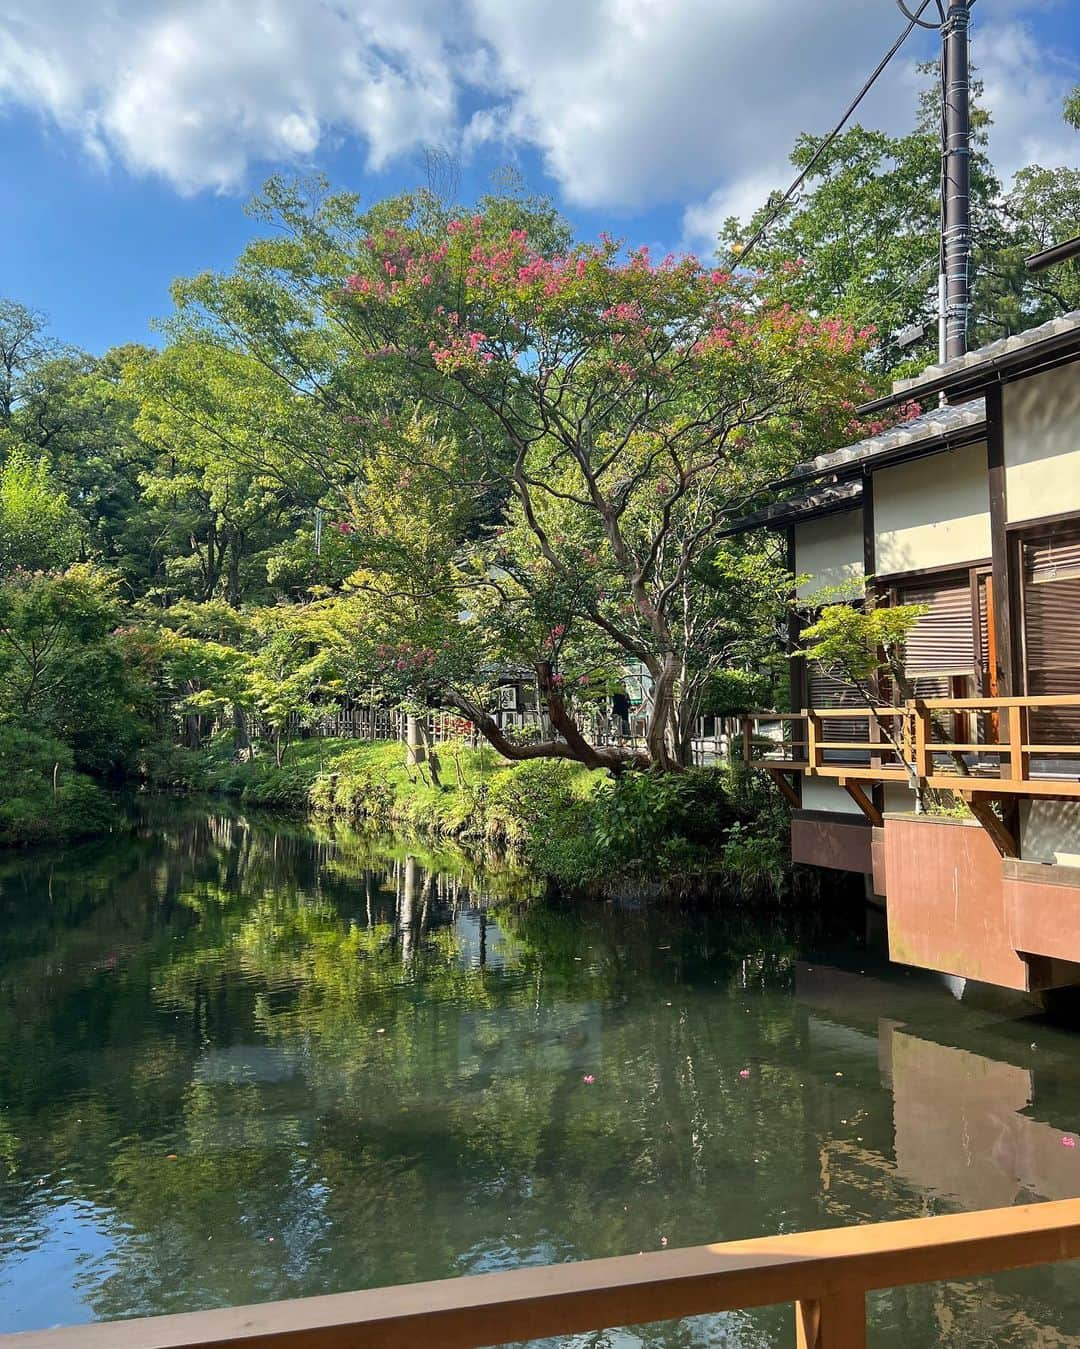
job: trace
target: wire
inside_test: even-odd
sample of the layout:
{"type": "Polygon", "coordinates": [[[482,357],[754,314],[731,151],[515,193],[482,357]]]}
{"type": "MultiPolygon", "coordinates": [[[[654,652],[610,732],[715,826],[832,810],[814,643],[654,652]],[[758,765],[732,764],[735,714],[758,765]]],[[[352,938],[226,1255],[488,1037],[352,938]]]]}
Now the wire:
{"type": "Polygon", "coordinates": [[[878,78],[914,29],[919,23],[920,16],[928,7],[932,0],[922,0],[907,26],[877,66],[848,107],[838,123],[820,143],[799,175],[787,190],[766,220],[762,223],[743,247],[737,250],[732,249],[733,261],[741,265],[750,251],[760,240],[798,190],[821,155],[838,135],[878,78]]]}

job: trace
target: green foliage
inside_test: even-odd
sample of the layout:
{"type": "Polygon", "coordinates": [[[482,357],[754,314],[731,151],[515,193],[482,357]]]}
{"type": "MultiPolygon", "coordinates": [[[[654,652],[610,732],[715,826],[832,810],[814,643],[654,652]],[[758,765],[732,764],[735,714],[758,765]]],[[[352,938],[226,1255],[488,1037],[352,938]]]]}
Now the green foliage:
{"type": "Polygon", "coordinates": [[[114,824],[118,815],[108,795],[88,777],[72,771],[72,752],[68,745],[16,724],[0,723],[0,779],[5,784],[0,799],[0,846],[24,845],[56,841],[98,833],[114,824]]]}
{"type": "Polygon", "coordinates": [[[867,688],[871,679],[880,671],[886,670],[895,677],[902,677],[902,661],[904,644],[913,627],[928,610],[925,605],[881,605],[868,609],[852,605],[826,605],[815,622],[803,629],[803,653],[835,677],[859,688],[867,688]]]}
{"type": "Polygon", "coordinates": [[[26,448],[16,446],[10,449],[6,461],[0,467],[0,578],[20,569],[27,571],[50,570],[68,565],[78,557],[82,538],[82,525],[63,492],[51,482],[48,465],[44,458],[34,460],[26,448]]]}
{"type": "Polygon", "coordinates": [[[754,895],[780,895],[788,883],[791,862],[789,846],[786,837],[778,831],[763,828],[761,823],[749,824],[735,820],[728,829],[722,846],[721,857],[723,869],[743,894],[754,895]]]}
{"type": "Polygon", "coordinates": [[[773,705],[771,680],[764,674],[737,669],[723,669],[715,672],[706,692],[702,710],[705,714],[722,717],[735,716],[764,707],[773,705]]]}
{"type": "Polygon", "coordinates": [[[122,764],[144,736],[153,710],[146,663],[150,655],[135,634],[117,627],[120,609],[113,580],[88,564],[77,564],[60,573],[16,573],[0,582],[0,722],[31,727],[70,746],[77,767],[101,773],[122,764]]]}
{"type": "MultiPolygon", "coordinates": [[[[754,264],[772,270],[787,266],[792,301],[876,325],[879,340],[867,365],[874,378],[921,367],[935,358],[940,215],[940,157],[937,65],[926,67],[931,79],[921,96],[916,125],[909,134],[897,136],[855,125],[840,135],[817,161],[800,196],[781,213],[754,251],[754,264]],[[895,335],[911,323],[925,326],[926,334],[916,347],[900,350],[895,335]]],[[[1024,256],[1075,234],[1080,225],[1080,173],[1070,168],[1024,167],[1004,191],[985,152],[991,116],[981,105],[982,87],[976,82],[973,90],[971,183],[974,253],[972,271],[972,347],[1075,308],[1079,284],[1076,263],[1065,263],[1035,277],[1022,265],[1024,256]]],[[[726,221],[721,237],[723,251],[733,250],[774,211],[771,199],[748,222],[726,221]]],[[[802,135],[790,158],[801,169],[818,147],[818,136],[802,135]]],[[[1065,119],[1080,123],[1080,98],[1074,90],[1065,105],[1065,119]]]]}
{"type": "Polygon", "coordinates": [[[1076,129],[1080,130],[1080,86],[1078,84],[1066,98],[1064,102],[1064,116],[1067,123],[1076,129]]]}

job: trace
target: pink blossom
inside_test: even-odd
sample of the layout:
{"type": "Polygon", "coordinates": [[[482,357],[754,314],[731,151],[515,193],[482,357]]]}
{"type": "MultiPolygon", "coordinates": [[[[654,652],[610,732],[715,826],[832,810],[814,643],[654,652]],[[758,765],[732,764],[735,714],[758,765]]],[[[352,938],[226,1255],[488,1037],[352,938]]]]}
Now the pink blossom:
{"type": "Polygon", "coordinates": [[[1067,1148],[1076,1148],[1077,1144],[1076,1139],[1070,1136],[1063,1136],[1061,1140],[1063,1146],[1067,1148]]]}
{"type": "Polygon", "coordinates": [[[583,1076],[583,1083],[587,1085],[591,1085],[595,1083],[595,1076],[592,1074],[587,1074],[583,1076]]]}
{"type": "Polygon", "coordinates": [[[745,1068],[739,1071],[739,1075],[740,1079],[747,1079],[751,1077],[751,1073],[749,1068],[745,1068]]]}

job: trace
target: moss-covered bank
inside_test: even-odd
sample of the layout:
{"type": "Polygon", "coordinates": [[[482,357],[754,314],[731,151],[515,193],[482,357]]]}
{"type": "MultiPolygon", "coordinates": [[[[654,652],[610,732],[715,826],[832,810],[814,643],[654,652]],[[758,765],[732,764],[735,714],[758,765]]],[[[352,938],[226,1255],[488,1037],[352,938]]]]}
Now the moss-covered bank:
{"type": "Polygon", "coordinates": [[[270,758],[237,763],[226,743],[197,754],[177,753],[156,774],[160,785],[226,793],[252,805],[281,808],[404,830],[431,838],[514,849],[539,873],[566,891],[582,886],[687,893],[723,885],[749,896],[775,893],[785,885],[788,869],[784,812],[766,785],[734,769],[702,769],[679,775],[629,774],[618,780],[568,762],[545,760],[509,764],[488,747],[440,746],[435,775],[429,766],[407,767],[401,744],[326,740],[301,741],[289,749],[280,768],[270,758]]]}

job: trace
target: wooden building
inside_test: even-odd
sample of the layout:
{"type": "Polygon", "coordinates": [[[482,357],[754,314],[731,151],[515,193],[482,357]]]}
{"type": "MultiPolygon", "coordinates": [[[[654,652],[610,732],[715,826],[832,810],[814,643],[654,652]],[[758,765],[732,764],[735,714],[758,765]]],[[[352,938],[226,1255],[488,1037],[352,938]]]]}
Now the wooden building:
{"type": "Polygon", "coordinates": [[[799,656],[799,619],[790,626],[793,698],[782,748],[769,747],[748,731],[744,744],[793,802],[792,845],[796,861],[862,873],[886,906],[891,955],[906,963],[1026,991],[1080,981],[1080,311],[898,381],[892,394],[863,410],[868,415],[911,399],[925,410],[907,422],[800,466],[787,481],[792,498],[740,523],[740,529],[763,526],[784,531],[804,615],[813,613],[817,595],[926,606],[906,645],[905,671],[917,695],[903,704],[895,694],[872,712],[851,688],[799,656]],[[914,779],[922,795],[964,801],[967,818],[915,813],[914,779]]]}

